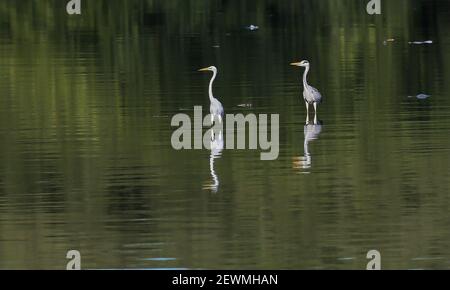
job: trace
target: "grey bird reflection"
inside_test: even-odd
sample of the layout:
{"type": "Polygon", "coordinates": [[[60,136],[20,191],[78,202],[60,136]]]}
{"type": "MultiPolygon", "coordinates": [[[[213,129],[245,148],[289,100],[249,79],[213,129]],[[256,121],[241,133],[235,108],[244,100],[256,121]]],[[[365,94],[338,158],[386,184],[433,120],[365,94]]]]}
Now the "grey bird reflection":
{"type": "Polygon", "coordinates": [[[203,188],[203,189],[207,190],[211,190],[214,194],[218,191],[220,182],[219,183],[219,178],[215,171],[214,167],[215,159],[217,159],[221,158],[222,152],[224,148],[224,143],[222,130],[217,133],[218,134],[212,133],[211,137],[210,148],[211,151],[209,160],[210,164],[210,167],[211,181],[205,184],[203,188]]]}
{"type": "MultiPolygon", "coordinates": [[[[312,168],[312,158],[309,149],[309,144],[310,142],[318,139],[322,131],[322,125],[316,119],[313,124],[309,124],[307,120],[305,127],[304,128],[304,156],[296,157],[293,158],[293,168],[299,170],[303,170],[312,168]]],[[[308,174],[309,172],[304,171],[308,174]]]]}

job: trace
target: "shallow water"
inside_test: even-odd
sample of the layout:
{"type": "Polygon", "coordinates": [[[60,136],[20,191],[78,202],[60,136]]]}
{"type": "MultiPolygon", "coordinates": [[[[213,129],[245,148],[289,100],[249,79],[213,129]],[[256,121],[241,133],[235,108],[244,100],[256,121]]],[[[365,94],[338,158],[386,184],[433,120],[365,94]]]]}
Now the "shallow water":
{"type": "Polygon", "coordinates": [[[99,1],[86,3],[81,17],[65,15],[64,3],[49,1],[38,5],[28,1],[0,3],[0,268],[17,269],[30,268],[65,269],[67,250],[76,249],[82,253],[82,268],[197,269],[233,268],[244,269],[366,269],[366,253],[374,248],[381,252],[383,269],[450,269],[450,213],[449,209],[450,115],[450,4],[446,1],[388,1],[381,16],[368,16],[361,1],[345,0],[337,7],[335,1],[262,1],[240,5],[238,1],[99,1]],[[207,91],[209,76],[195,70],[213,64],[220,68],[214,89],[228,113],[280,114],[280,155],[276,161],[260,161],[260,151],[226,150],[211,153],[207,150],[176,151],[171,148],[171,117],[180,112],[191,114],[195,105],[209,106],[207,91]],[[326,100],[319,108],[320,126],[305,126],[305,109],[300,97],[301,69],[288,66],[290,62],[305,59],[311,61],[310,83],[319,89],[326,100]],[[432,45],[409,45],[411,41],[432,39],[432,45]],[[422,93],[432,96],[427,99],[408,98],[422,93]],[[260,28],[252,32],[245,28],[253,24],[260,28]]]}

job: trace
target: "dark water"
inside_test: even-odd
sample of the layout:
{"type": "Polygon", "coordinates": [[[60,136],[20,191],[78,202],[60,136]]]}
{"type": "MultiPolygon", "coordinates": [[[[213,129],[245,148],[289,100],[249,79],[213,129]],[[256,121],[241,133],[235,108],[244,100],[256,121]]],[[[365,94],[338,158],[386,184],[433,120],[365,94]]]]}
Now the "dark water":
{"type": "Polygon", "coordinates": [[[0,5],[0,269],[66,269],[66,251],[77,248],[82,254],[82,268],[199,268],[365,269],[368,250],[380,250],[384,269],[450,269],[450,170],[450,3],[436,0],[383,1],[383,15],[370,17],[365,11],[365,1],[113,1],[84,1],[82,16],[66,16],[65,1],[4,1],[0,5]],[[208,76],[195,71],[211,64],[220,68],[215,90],[228,113],[280,113],[280,157],[275,161],[259,161],[259,151],[225,150],[216,156],[207,150],[176,151],[171,148],[171,117],[181,111],[191,115],[194,105],[210,106],[207,95],[208,76]],[[318,108],[322,127],[305,125],[305,109],[300,97],[300,69],[288,66],[290,62],[305,59],[311,61],[310,83],[320,90],[326,101],[318,108]],[[433,40],[433,44],[415,45],[407,42],[433,40]],[[244,26],[258,25],[260,30],[246,31],[244,26]],[[408,97],[421,94],[431,95],[424,100],[408,97]],[[252,104],[245,109],[238,104],[252,104]]]}

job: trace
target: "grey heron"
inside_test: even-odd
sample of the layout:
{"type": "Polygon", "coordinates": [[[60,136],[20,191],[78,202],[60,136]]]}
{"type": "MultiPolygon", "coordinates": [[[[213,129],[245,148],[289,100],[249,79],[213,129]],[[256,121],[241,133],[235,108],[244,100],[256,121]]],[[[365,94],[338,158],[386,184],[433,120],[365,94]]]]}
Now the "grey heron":
{"type": "Polygon", "coordinates": [[[222,122],[222,118],[224,114],[224,110],[222,105],[220,101],[216,98],[213,96],[212,87],[214,81],[217,75],[217,69],[214,65],[209,67],[200,69],[199,71],[212,71],[213,75],[210,81],[209,86],[210,109],[211,119],[211,123],[213,123],[215,118],[216,116],[221,124],[222,122]]]}
{"type": "Polygon", "coordinates": [[[306,60],[302,60],[304,61],[291,63],[292,66],[304,67],[305,69],[303,76],[303,88],[304,86],[303,96],[305,101],[307,112],[307,117],[306,122],[309,123],[309,105],[313,105],[315,112],[315,119],[314,123],[317,123],[317,107],[322,101],[322,96],[318,90],[307,83],[307,77],[310,67],[310,63],[306,60]]]}

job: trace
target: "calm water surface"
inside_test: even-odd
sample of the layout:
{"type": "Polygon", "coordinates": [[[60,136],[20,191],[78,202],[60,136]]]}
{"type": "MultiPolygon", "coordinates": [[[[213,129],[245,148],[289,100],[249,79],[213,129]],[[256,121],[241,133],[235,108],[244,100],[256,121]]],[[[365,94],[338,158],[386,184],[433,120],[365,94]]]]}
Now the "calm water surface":
{"type": "Polygon", "coordinates": [[[54,1],[38,4],[28,1],[2,1],[0,8],[0,269],[65,269],[67,250],[76,249],[82,253],[82,268],[365,269],[367,251],[377,248],[382,254],[383,269],[450,269],[450,170],[450,4],[446,1],[388,1],[381,16],[368,16],[361,1],[345,0],[337,7],[334,1],[263,1],[245,4],[223,1],[90,1],[82,17],[67,17],[63,4],[54,1]],[[228,113],[280,114],[280,157],[275,161],[260,161],[260,151],[237,150],[209,151],[174,151],[171,146],[171,117],[180,112],[193,115],[193,105],[209,106],[207,91],[209,76],[195,71],[211,64],[220,68],[214,90],[228,113]],[[321,91],[326,101],[319,108],[320,125],[305,126],[305,109],[300,97],[301,69],[288,66],[290,62],[305,59],[311,61],[310,83],[321,91]],[[407,42],[433,40],[429,45],[411,45],[407,42]],[[422,93],[432,96],[426,100],[408,98],[422,93]],[[250,23],[261,27],[256,31],[244,30],[250,23]]]}

